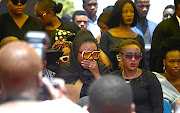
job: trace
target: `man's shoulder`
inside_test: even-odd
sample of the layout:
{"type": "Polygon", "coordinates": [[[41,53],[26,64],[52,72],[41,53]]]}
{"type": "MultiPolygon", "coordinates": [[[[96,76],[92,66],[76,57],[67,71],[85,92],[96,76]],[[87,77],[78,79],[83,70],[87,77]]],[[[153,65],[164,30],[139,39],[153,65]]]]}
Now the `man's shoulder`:
{"type": "Polygon", "coordinates": [[[71,112],[76,113],[87,113],[89,112],[78,105],[74,103],[70,100],[65,98],[61,98],[61,99],[50,100],[43,102],[41,102],[42,106],[45,108],[51,108],[52,111],[57,111],[55,110],[61,111],[67,113],[73,113],[71,112]]]}
{"type": "Polygon", "coordinates": [[[148,24],[148,25],[153,26],[155,26],[155,28],[158,24],[150,20],[147,20],[148,24]]]}

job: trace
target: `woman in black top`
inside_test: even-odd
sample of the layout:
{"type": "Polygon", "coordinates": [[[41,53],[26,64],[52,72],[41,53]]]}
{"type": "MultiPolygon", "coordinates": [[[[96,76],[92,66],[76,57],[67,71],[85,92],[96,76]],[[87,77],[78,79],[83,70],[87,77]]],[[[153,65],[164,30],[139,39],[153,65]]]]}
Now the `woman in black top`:
{"type": "Polygon", "coordinates": [[[96,40],[93,36],[91,32],[87,30],[82,30],[80,31],[79,31],[74,40],[73,43],[70,55],[70,63],[68,66],[64,67],[61,65],[56,76],[57,77],[63,78],[65,80],[66,84],[75,84],[76,86],[76,82],[79,80],[83,85],[81,91],[81,97],[87,95],[87,89],[94,79],[96,79],[100,78],[102,74],[110,73],[107,67],[101,62],[98,60],[99,56],[99,48],[96,40]]]}
{"type": "MultiPolygon", "coordinates": [[[[130,0],[118,0],[115,4],[108,23],[107,25],[112,29],[110,29],[102,33],[100,41],[100,47],[105,54],[107,55],[111,62],[112,70],[113,71],[118,69],[118,63],[116,59],[116,54],[112,54],[110,53],[111,49],[115,48],[116,46],[124,40],[129,39],[133,39],[139,42],[144,49],[144,40],[142,37],[131,30],[130,27],[136,26],[138,18],[138,13],[135,4],[130,0]]],[[[142,68],[144,68],[144,61],[145,63],[144,57],[141,61],[140,66],[142,68]]]]}
{"type": "Polygon", "coordinates": [[[142,56],[142,48],[140,44],[136,41],[131,39],[126,39],[128,40],[125,40],[120,44],[119,57],[123,64],[123,69],[121,73],[120,71],[120,75],[127,81],[125,82],[129,84],[132,86],[133,92],[133,100],[136,106],[136,113],[162,113],[163,111],[163,96],[161,87],[160,83],[154,74],[149,71],[142,69],[138,68],[140,60],[141,60],[142,56]]]}
{"type": "Polygon", "coordinates": [[[42,30],[41,26],[37,19],[34,17],[24,14],[25,8],[26,8],[26,4],[27,0],[7,0],[7,5],[9,8],[9,12],[4,14],[0,15],[0,41],[4,38],[8,36],[14,36],[21,40],[24,40],[24,35],[25,35],[27,31],[37,31],[42,30]]]}
{"type": "Polygon", "coordinates": [[[67,41],[71,41],[72,42],[76,34],[80,29],[74,22],[66,21],[61,20],[56,14],[60,13],[62,9],[63,5],[60,3],[56,4],[54,1],[50,0],[39,0],[35,7],[35,14],[39,21],[43,26],[45,33],[46,31],[49,36],[51,41],[52,46],[55,42],[55,41],[60,40],[63,42],[67,41]]]}

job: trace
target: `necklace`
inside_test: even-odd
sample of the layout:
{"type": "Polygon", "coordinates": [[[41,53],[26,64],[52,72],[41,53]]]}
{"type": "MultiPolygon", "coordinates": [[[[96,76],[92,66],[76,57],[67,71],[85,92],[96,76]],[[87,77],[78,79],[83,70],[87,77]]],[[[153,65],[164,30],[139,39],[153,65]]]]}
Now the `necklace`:
{"type": "Polygon", "coordinates": [[[136,72],[132,77],[132,79],[129,80],[129,81],[125,79],[124,69],[122,72],[122,75],[123,79],[127,82],[125,83],[130,83],[131,81],[138,73],[138,67],[136,72]]]}

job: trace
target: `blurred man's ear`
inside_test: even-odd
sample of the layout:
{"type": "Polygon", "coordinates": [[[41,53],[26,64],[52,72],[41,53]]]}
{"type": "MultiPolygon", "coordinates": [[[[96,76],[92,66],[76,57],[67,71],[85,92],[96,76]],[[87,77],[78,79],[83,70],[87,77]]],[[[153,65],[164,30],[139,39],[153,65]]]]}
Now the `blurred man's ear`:
{"type": "Polygon", "coordinates": [[[37,87],[40,87],[41,85],[41,81],[43,74],[43,72],[41,70],[38,74],[37,83],[37,87]]]}
{"type": "Polygon", "coordinates": [[[130,109],[129,113],[136,113],[135,110],[135,105],[136,104],[132,103],[131,102],[130,109]]]}
{"type": "Polygon", "coordinates": [[[82,108],[87,110],[88,111],[90,112],[88,113],[93,113],[91,110],[90,106],[87,106],[87,105],[82,108]]]}

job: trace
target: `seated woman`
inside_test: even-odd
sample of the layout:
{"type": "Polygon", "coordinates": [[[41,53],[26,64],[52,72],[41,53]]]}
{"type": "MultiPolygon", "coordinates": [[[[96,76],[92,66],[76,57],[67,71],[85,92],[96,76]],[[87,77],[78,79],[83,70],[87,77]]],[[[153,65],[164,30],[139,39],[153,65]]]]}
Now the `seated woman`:
{"type": "Polygon", "coordinates": [[[9,12],[4,14],[0,15],[0,41],[4,38],[8,36],[14,36],[18,38],[20,40],[24,40],[24,36],[26,32],[30,30],[37,31],[42,30],[41,26],[37,19],[35,17],[24,14],[24,12],[26,8],[26,4],[27,0],[5,0],[7,1],[7,5],[9,9],[9,12]]]}
{"type": "Polygon", "coordinates": [[[122,61],[123,65],[123,69],[119,74],[125,79],[126,83],[130,84],[132,86],[133,92],[133,99],[136,106],[136,113],[162,113],[163,111],[163,96],[162,92],[161,85],[157,78],[154,74],[149,71],[142,69],[138,68],[140,60],[141,60],[142,56],[142,48],[140,44],[135,40],[129,39],[125,40],[120,44],[119,54],[119,57],[122,61]]]}
{"type": "Polygon", "coordinates": [[[180,92],[179,94],[180,88],[180,54],[180,41],[179,37],[173,36],[163,41],[162,44],[163,45],[161,49],[162,49],[163,53],[163,64],[165,68],[165,72],[161,74],[161,75],[155,72],[154,72],[158,78],[161,84],[163,92],[163,98],[169,102],[173,110],[175,107],[178,100],[179,102],[180,98],[180,92]]]}
{"type": "MultiPolygon", "coordinates": [[[[138,17],[138,13],[136,7],[132,1],[130,0],[118,0],[115,4],[109,21],[108,25],[111,29],[108,30],[102,33],[100,41],[100,47],[105,54],[107,55],[111,62],[112,68],[113,71],[118,69],[118,61],[113,59],[116,59],[116,55],[112,54],[110,54],[110,50],[116,46],[116,45],[124,40],[129,39],[133,39],[138,41],[144,49],[144,39],[139,35],[133,32],[130,28],[131,27],[135,26],[137,23],[138,17]]],[[[143,65],[145,61],[143,55],[143,58],[140,64],[140,67],[143,68],[143,65]]],[[[144,52],[143,50],[142,52],[144,52]]]]}
{"type": "MultiPolygon", "coordinates": [[[[79,31],[74,40],[73,43],[70,54],[70,64],[67,66],[60,65],[58,72],[56,73],[56,77],[59,77],[64,79],[66,83],[67,84],[71,84],[71,86],[76,88],[77,89],[78,89],[77,93],[73,92],[72,91],[72,96],[77,95],[82,97],[86,95],[87,95],[87,89],[88,87],[94,79],[96,79],[100,78],[102,74],[110,73],[107,67],[101,62],[98,59],[100,55],[99,53],[100,53],[98,45],[96,40],[93,36],[91,32],[87,30],[82,30],[80,31],[79,31]],[[81,89],[81,93],[80,95],[80,91],[81,89]]],[[[76,101],[78,100],[78,97],[75,98],[77,98],[76,101]]]]}

